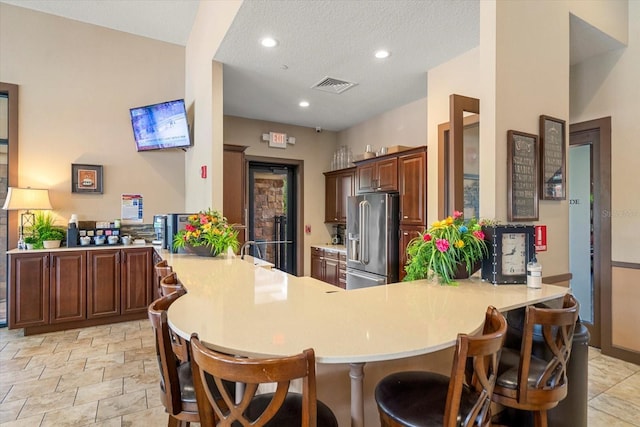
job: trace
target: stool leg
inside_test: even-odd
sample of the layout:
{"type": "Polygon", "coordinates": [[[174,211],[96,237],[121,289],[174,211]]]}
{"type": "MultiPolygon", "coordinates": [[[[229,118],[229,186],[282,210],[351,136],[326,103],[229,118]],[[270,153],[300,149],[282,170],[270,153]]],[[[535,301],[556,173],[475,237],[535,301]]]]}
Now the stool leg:
{"type": "Polygon", "coordinates": [[[548,427],[547,420],[547,411],[545,410],[542,410],[538,411],[534,411],[534,426],[537,427],[548,427]]]}

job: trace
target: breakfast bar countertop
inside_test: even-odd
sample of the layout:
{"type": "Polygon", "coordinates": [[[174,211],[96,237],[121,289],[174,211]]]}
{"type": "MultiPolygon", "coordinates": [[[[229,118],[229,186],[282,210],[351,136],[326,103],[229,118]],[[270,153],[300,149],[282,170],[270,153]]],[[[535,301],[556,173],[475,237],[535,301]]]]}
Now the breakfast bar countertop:
{"type": "Polygon", "coordinates": [[[305,348],[313,347],[318,363],[352,363],[389,360],[428,353],[452,346],[458,333],[473,333],[481,327],[487,306],[492,305],[502,311],[562,297],[569,289],[549,284],[535,290],[522,285],[495,285],[473,280],[461,280],[458,286],[445,286],[424,280],[345,291],[310,277],[296,277],[274,269],[261,268],[240,259],[207,258],[167,253],[163,254],[189,292],[170,307],[168,314],[170,324],[187,339],[192,332],[197,332],[202,340],[218,350],[246,356],[281,356],[295,354],[305,348]]]}

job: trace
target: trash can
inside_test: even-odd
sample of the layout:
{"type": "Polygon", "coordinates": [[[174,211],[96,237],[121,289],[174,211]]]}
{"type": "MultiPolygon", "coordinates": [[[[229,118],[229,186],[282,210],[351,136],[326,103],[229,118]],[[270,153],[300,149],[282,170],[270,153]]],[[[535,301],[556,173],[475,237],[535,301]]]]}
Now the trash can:
{"type": "MultiPolygon", "coordinates": [[[[571,354],[567,366],[567,377],[568,385],[567,396],[555,407],[547,411],[548,427],[587,427],[588,391],[588,354],[589,332],[585,325],[578,319],[573,337],[571,354]]],[[[508,311],[506,315],[508,326],[507,335],[505,341],[505,347],[519,349],[523,331],[525,308],[508,311]]],[[[506,408],[496,416],[496,421],[503,425],[518,427],[533,427],[533,412],[506,408]]],[[[544,341],[539,330],[534,330],[534,355],[535,353],[535,343],[544,341]]],[[[545,358],[543,354],[535,354],[539,357],[545,358]]]]}

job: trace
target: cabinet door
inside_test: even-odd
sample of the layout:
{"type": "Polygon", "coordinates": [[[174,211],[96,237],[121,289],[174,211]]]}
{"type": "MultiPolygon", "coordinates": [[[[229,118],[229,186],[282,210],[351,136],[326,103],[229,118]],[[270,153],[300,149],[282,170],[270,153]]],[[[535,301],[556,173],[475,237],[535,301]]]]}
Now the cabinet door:
{"type": "Polygon", "coordinates": [[[246,191],[245,174],[245,154],[246,146],[237,146],[224,144],[223,159],[223,198],[224,214],[227,218],[230,224],[234,224],[234,228],[239,231],[238,239],[241,246],[245,240],[246,224],[246,210],[245,195],[246,191]]]}
{"type": "Polygon", "coordinates": [[[120,250],[110,250],[105,250],[87,251],[87,319],[111,316],[116,316],[120,314],[120,250]]]}
{"type": "Polygon", "coordinates": [[[325,221],[330,223],[339,221],[338,191],[338,175],[334,174],[327,174],[325,177],[325,221]]]}
{"type": "Polygon", "coordinates": [[[10,254],[9,271],[9,329],[45,325],[49,323],[49,253],[42,254],[10,254]]]}
{"type": "Polygon", "coordinates": [[[122,250],[121,281],[121,314],[145,312],[152,301],[152,248],[140,248],[138,249],[126,249],[122,250]]]}
{"type": "Polygon", "coordinates": [[[406,225],[422,225],[426,224],[426,153],[424,152],[399,157],[399,178],[400,210],[400,223],[406,225]]]}
{"type": "Polygon", "coordinates": [[[361,193],[374,191],[375,179],[375,163],[368,163],[363,165],[358,165],[356,169],[357,179],[357,192],[361,193]]]}
{"type": "Polygon", "coordinates": [[[336,216],[338,222],[346,224],[347,216],[347,198],[354,195],[354,187],[355,173],[352,171],[342,173],[338,176],[336,202],[337,203],[336,210],[336,216]]]}
{"type": "Polygon", "coordinates": [[[400,263],[399,264],[399,281],[403,280],[406,275],[404,268],[406,264],[407,260],[406,253],[406,248],[410,241],[415,238],[419,236],[419,233],[424,231],[424,226],[401,226],[400,229],[399,256],[400,263]]]}
{"type": "Polygon", "coordinates": [[[324,272],[325,276],[324,281],[333,285],[339,285],[339,260],[334,258],[327,258],[325,255],[324,262],[324,272]]]}
{"type": "Polygon", "coordinates": [[[50,323],[55,323],[84,320],[86,317],[86,251],[73,251],[69,252],[51,252],[50,281],[50,323]]]}
{"type": "Polygon", "coordinates": [[[323,264],[323,251],[321,248],[311,247],[311,277],[320,280],[324,281],[323,264]]]}
{"type": "Polygon", "coordinates": [[[382,160],[376,162],[376,191],[397,191],[398,187],[398,162],[396,157],[388,159],[382,160]]]}

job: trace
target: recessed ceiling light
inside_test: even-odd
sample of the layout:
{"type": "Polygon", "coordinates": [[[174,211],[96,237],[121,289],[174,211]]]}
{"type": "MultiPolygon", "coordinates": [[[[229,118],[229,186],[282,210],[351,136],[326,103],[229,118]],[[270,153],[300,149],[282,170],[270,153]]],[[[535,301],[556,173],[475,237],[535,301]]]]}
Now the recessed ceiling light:
{"type": "Polygon", "coordinates": [[[310,106],[308,105],[310,105],[308,101],[301,101],[299,104],[299,106],[305,108],[310,106]]]}
{"type": "Polygon", "coordinates": [[[388,57],[390,56],[390,52],[385,50],[379,50],[375,52],[375,57],[379,59],[383,59],[388,57]]]}
{"type": "Polygon", "coordinates": [[[278,44],[277,40],[274,39],[270,37],[266,37],[261,40],[261,44],[265,47],[274,47],[278,44]]]}

